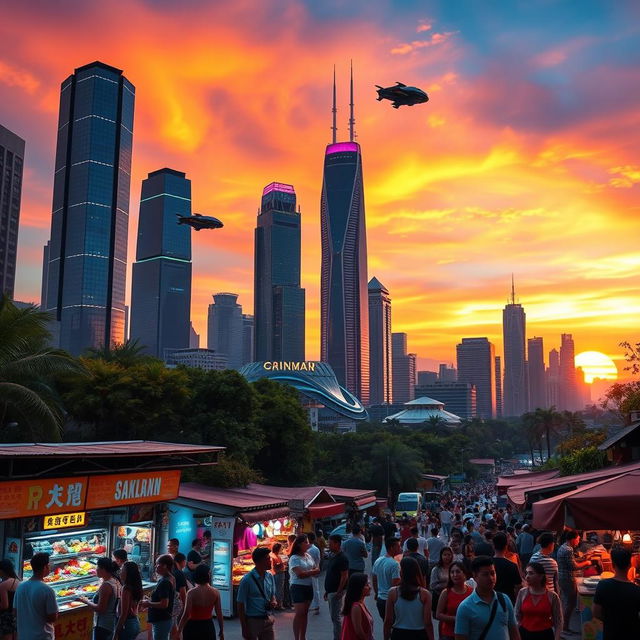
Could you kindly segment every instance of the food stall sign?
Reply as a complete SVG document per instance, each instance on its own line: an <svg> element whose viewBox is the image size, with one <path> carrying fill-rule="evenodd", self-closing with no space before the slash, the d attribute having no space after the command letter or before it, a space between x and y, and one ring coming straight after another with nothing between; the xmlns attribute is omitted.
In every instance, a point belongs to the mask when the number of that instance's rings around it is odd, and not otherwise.
<svg viewBox="0 0 640 640"><path fill-rule="evenodd" d="M232 598L233 594L232 575L233 537L234 539L235 518L213 517L211 525L212 537L212 585L218 589L220 593L221 605L223 616L231 617L233 607Z"/></svg>
<svg viewBox="0 0 640 640"><path fill-rule="evenodd" d="M37 516L46 516L69 512L74 509L84 509L88 483L87 477L71 477L67 478L38 479L21 481L0 482L0 519L4 519Z"/></svg>
<svg viewBox="0 0 640 640"><path fill-rule="evenodd" d="M80 527L85 525L86 521L86 512L74 512L76 513L71 513L48 516L44 516L44 522L43 529L45 530L58 529L68 527Z"/></svg>
<svg viewBox="0 0 640 640"><path fill-rule="evenodd" d="M156 471L90 477L86 505L87 510L135 504L146 502L159 502L178 498L181 472L176 470Z"/></svg>

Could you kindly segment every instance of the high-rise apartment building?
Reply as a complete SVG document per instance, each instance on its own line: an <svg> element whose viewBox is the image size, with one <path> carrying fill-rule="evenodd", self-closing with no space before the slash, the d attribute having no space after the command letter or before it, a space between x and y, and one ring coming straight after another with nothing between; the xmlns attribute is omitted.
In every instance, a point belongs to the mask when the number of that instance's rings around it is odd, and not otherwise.
<svg viewBox="0 0 640 640"><path fill-rule="evenodd" d="M296 207L296 194L292 185L274 182L264 187L255 233L254 301L255 327L255 361L301 361L305 359L305 290L301 288L301 216Z"/></svg>
<svg viewBox="0 0 640 640"><path fill-rule="evenodd" d="M218 293L213 295L214 303L208 306L208 333L207 348L222 356L226 356L229 369L240 369L242 365L243 353L243 320L242 307L237 302L238 295L234 293Z"/></svg>
<svg viewBox="0 0 640 640"><path fill-rule="evenodd" d="M478 338L463 338L460 344L456 346L457 357L458 381L475 385L477 393L477 415L482 418L496 418L495 352L494 345L485 337Z"/></svg>
<svg viewBox="0 0 640 640"><path fill-rule="evenodd" d="M242 365L253 362L255 349L254 340L254 315L244 314L242 316Z"/></svg>
<svg viewBox="0 0 640 640"><path fill-rule="evenodd" d="M416 354L412 353L407 353L407 333L392 333L392 367L393 375L392 382L393 404L405 403L415 399Z"/></svg>
<svg viewBox="0 0 640 640"><path fill-rule="evenodd" d="M528 372L529 394L529 406L532 411L539 408L545 408L548 406L546 400L545 371L543 337L533 337L528 340Z"/></svg>
<svg viewBox="0 0 640 640"><path fill-rule="evenodd" d="M554 348L549 353L549 365L546 371L546 406L551 407L560 408L560 362L558 350Z"/></svg>
<svg viewBox="0 0 640 640"><path fill-rule="evenodd" d="M573 339L571 334L561 334L561 341L559 361L559 409L573 411L582 408L578 395L575 362L575 348Z"/></svg>
<svg viewBox="0 0 640 640"><path fill-rule="evenodd" d="M388 290L375 276L368 284L369 323L370 391L370 401L371 405L384 404L391 404L393 400L392 344L391 305L391 300Z"/></svg>
<svg viewBox="0 0 640 640"><path fill-rule="evenodd" d="M14 294L17 249L25 145L25 141L11 131L0 125L0 291L13 300Z"/></svg>
<svg viewBox="0 0 640 640"><path fill-rule="evenodd" d="M190 349L200 349L200 335L196 332L192 322L190 322L189 346Z"/></svg>
<svg viewBox="0 0 640 640"><path fill-rule="evenodd" d="M477 394L476 387L472 384L461 382L437 382L426 384L417 384L415 388L415 394L417 398L426 396L445 404L445 410L458 416L464 419L470 419L477 416Z"/></svg>
<svg viewBox="0 0 640 640"><path fill-rule="evenodd" d="M121 343L124 337L128 220L135 89L120 70L97 61L79 68L62 83L55 165L51 235L44 274L47 278L43 308L53 313L60 324L60 347L76 355L88 348Z"/></svg>
<svg viewBox="0 0 640 640"><path fill-rule="evenodd" d="M502 374L502 364L500 356L495 356L495 373L496 395L496 417L500 418L503 417L503 400L502 383L503 379Z"/></svg>
<svg viewBox="0 0 640 640"><path fill-rule="evenodd" d="M326 146L321 202L321 231L322 253L321 276L321 359L331 365L340 384L361 400L364 405L369 405L369 340L367 256L366 230L361 151L359 144L354 141L353 121L353 80L351 85L350 141L336 142L335 109L335 80L334 76L334 114L333 143Z"/></svg>
<svg viewBox="0 0 640 640"><path fill-rule="evenodd" d="M457 377L457 370L453 366L449 366L443 363L444 364L439 364L438 381L441 382L456 382L458 378Z"/></svg>
<svg viewBox="0 0 640 640"><path fill-rule="evenodd" d="M438 373L433 371L417 371L417 381L416 386L421 386L434 384L438 382ZM422 395L429 395L427 394L419 394Z"/></svg>
<svg viewBox="0 0 640 640"><path fill-rule="evenodd" d="M503 391L503 415L508 416L520 416L528 410L528 391L526 381L526 315L521 304L515 302L515 288L512 280L512 287L511 300L505 307L503 311L504 374Z"/></svg>
<svg viewBox="0 0 640 640"><path fill-rule="evenodd" d="M167 350L186 349L190 347L190 315L192 274L191 251L191 228L187 225L178 225L176 215L191 216L191 182L184 173L167 168L149 173L142 183L136 257L132 272L131 317L131 339L136 340L151 355L166 360Z"/></svg>

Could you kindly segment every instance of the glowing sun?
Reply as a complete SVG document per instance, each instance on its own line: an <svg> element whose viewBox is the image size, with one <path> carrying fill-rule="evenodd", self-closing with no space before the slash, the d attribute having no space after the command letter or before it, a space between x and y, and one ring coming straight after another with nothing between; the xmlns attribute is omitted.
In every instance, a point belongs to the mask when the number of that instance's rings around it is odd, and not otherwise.
<svg viewBox="0 0 640 640"><path fill-rule="evenodd" d="M594 351L586 351L575 356L575 367L582 367L585 377L585 382L591 383L597 378L604 380L616 380L618 376L618 370L613 360L608 356L600 352Z"/></svg>

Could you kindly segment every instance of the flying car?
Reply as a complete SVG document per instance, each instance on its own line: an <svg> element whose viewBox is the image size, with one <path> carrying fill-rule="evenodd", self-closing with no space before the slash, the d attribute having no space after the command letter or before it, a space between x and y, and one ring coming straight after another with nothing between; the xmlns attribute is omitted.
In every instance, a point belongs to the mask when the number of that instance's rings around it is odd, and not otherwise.
<svg viewBox="0 0 640 640"><path fill-rule="evenodd" d="M384 99L390 100L394 108L398 108L403 105L412 106L416 104L425 103L429 100L428 95L422 90L416 87L406 85L400 82L396 82L396 85L386 88L376 84L378 96L376 100L380 101Z"/></svg>
<svg viewBox="0 0 640 640"><path fill-rule="evenodd" d="M178 218L178 225L186 224L192 227L194 230L199 231L203 229L218 229L224 226L220 220L211 216L206 216L196 213L190 216L181 216L180 214L176 214Z"/></svg>

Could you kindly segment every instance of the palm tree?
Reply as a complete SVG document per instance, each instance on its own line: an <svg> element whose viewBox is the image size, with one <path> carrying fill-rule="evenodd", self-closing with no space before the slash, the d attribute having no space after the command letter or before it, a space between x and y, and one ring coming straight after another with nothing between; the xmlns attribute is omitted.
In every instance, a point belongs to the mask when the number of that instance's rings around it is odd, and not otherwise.
<svg viewBox="0 0 640 640"><path fill-rule="evenodd" d="M534 415L539 427L540 433L545 435L547 447L547 459L550 459L552 454L551 447L551 434L556 434L562 421L562 416L556 410L554 406L547 409L536 409Z"/></svg>
<svg viewBox="0 0 640 640"><path fill-rule="evenodd" d="M139 343L138 339L128 340L124 343L119 343L112 346L103 346L99 348L88 348L84 356L90 359L98 359L117 364L124 368L128 368L134 365L157 362L162 362L150 355L144 353L145 347Z"/></svg>
<svg viewBox="0 0 640 640"><path fill-rule="evenodd" d="M50 318L49 314L40 311L35 307L19 308L5 295L0 300L0 428L5 428L9 422L18 422L34 441L41 438L60 441L63 421L63 409L54 386L57 376L68 373L81 373L84 367L68 353L47 346L50 335L46 325Z"/></svg>
<svg viewBox="0 0 640 640"><path fill-rule="evenodd" d="M538 449L539 453L542 449L540 423L535 413L536 412L528 412L523 414L521 419L527 436L527 440L529 445L532 465L536 466L536 461L534 455L534 449ZM540 453L540 464L543 463Z"/></svg>

